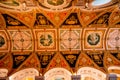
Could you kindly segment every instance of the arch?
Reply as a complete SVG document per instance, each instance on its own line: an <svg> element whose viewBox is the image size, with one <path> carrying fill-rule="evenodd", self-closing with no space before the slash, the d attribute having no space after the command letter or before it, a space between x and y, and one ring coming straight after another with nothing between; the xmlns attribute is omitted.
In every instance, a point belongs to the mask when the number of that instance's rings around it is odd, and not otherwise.
<svg viewBox="0 0 120 80"><path fill-rule="evenodd" d="M108 70L109 74L114 74L118 77L120 77L120 66L112 66L108 67Z"/></svg>
<svg viewBox="0 0 120 80"><path fill-rule="evenodd" d="M8 71L8 69L5 69L1 68L0 71L0 77L7 77Z"/></svg>
<svg viewBox="0 0 120 80"><path fill-rule="evenodd" d="M15 73L9 77L9 80L30 80L28 79L33 80L34 80L35 76L39 76L39 74L38 70L37 70L34 68L27 68L22 70L21 70Z"/></svg>
<svg viewBox="0 0 120 80"><path fill-rule="evenodd" d="M59 80L57 79L61 80L63 79L67 80L71 80L71 77L72 73L66 69L62 68L55 68L51 69L44 74L45 80Z"/></svg>
<svg viewBox="0 0 120 80"><path fill-rule="evenodd" d="M88 78L92 78L94 80L106 80L106 74L101 71L94 68L88 67L83 67L79 69L78 68L77 75L81 75L81 80L85 80L86 76Z"/></svg>

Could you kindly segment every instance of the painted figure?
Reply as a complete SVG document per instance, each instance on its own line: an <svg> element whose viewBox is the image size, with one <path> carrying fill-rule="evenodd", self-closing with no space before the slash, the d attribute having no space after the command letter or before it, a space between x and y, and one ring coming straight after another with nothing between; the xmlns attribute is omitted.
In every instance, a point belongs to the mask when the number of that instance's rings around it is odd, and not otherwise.
<svg viewBox="0 0 120 80"><path fill-rule="evenodd" d="M87 42L91 45L97 45L99 43L100 39L100 35L97 33L93 33L89 35L87 39Z"/></svg>

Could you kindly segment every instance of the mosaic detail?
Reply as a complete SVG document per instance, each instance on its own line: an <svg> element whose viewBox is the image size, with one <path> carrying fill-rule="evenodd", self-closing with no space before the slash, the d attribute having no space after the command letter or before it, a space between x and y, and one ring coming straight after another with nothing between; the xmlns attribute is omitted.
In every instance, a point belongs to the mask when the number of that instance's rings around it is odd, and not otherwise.
<svg viewBox="0 0 120 80"><path fill-rule="evenodd" d="M93 20L97 17L96 13L92 12L93 13L89 12L85 12L81 11L80 14L80 18L79 16L80 20L80 21L83 26L87 25Z"/></svg>
<svg viewBox="0 0 120 80"><path fill-rule="evenodd" d="M83 48L85 49L83 50L104 50L105 47L104 46L105 35L106 29L104 28L99 29L101 28L94 29L96 28L86 28L84 31L84 35L83 39L86 39L82 42L84 42Z"/></svg>
<svg viewBox="0 0 120 80"><path fill-rule="evenodd" d="M15 13L13 12L9 12L11 15L20 21L21 21L22 26L24 24L28 27L29 26L30 27L34 25L35 18L35 14L33 9L32 11L20 13L19 12ZM28 1L30 0L26 1L28 0L25 0L26 4L29 3L30 4ZM32 4L32 1L31 2Z"/></svg>
<svg viewBox="0 0 120 80"><path fill-rule="evenodd" d="M30 56L27 54L22 54L24 55L18 54L14 54L12 55L13 57L13 68L16 69Z"/></svg>
<svg viewBox="0 0 120 80"><path fill-rule="evenodd" d="M33 49L33 43L32 34L30 30L8 30L11 38L12 40L12 51L32 51Z"/></svg>
<svg viewBox="0 0 120 80"><path fill-rule="evenodd" d="M21 66L20 64L20 67L18 69L30 68L31 67L35 68L39 70L40 70L40 63L38 58L36 54L31 54L24 62Z"/></svg>
<svg viewBox="0 0 120 80"><path fill-rule="evenodd" d="M68 17L64 22L63 25L81 25L79 21L77 13L71 13Z"/></svg>
<svg viewBox="0 0 120 80"><path fill-rule="evenodd" d="M0 60L4 58L7 53L0 53Z"/></svg>
<svg viewBox="0 0 120 80"><path fill-rule="evenodd" d="M7 68L9 72L12 68L13 63L12 60L11 55L7 54L4 58L0 60L0 68Z"/></svg>
<svg viewBox="0 0 120 80"><path fill-rule="evenodd" d="M97 18L99 19L95 19L91 24L104 24L108 25L109 21L108 23L111 12L108 12L106 13L101 16Z"/></svg>
<svg viewBox="0 0 120 80"><path fill-rule="evenodd" d="M36 16L36 20L34 25L37 27L41 27L41 28L46 26L47 27L52 27L53 24L46 18L48 17L46 17L42 14L41 13L37 13Z"/></svg>
<svg viewBox="0 0 120 80"><path fill-rule="evenodd" d="M81 50L81 29L60 29L59 34L61 35L59 37L60 41L59 48L61 51L70 50Z"/></svg>
<svg viewBox="0 0 120 80"><path fill-rule="evenodd" d="M109 20L109 25L111 25L115 24L120 21L120 14L119 16L120 12L116 11L117 12L113 12L110 17Z"/></svg>
<svg viewBox="0 0 120 80"><path fill-rule="evenodd" d="M120 65L120 61L118 60L113 56L109 53L106 53L104 59L104 65L107 69L109 66L114 66L112 65L116 66L119 66Z"/></svg>
<svg viewBox="0 0 120 80"><path fill-rule="evenodd" d="M77 60L80 53L81 52L61 52L61 53L69 64L71 68L72 67L75 67L76 63Z"/></svg>
<svg viewBox="0 0 120 80"><path fill-rule="evenodd" d="M119 60L120 60L120 53L111 53L113 56Z"/></svg>
<svg viewBox="0 0 120 80"><path fill-rule="evenodd" d="M88 56L100 67L104 67L103 62L103 58L104 54L102 53L87 53Z"/></svg>
<svg viewBox="0 0 120 80"><path fill-rule="evenodd" d="M81 53L79 57L78 58L76 65L76 68L79 69L79 68L85 66L83 67L87 66L91 67L100 68L88 57L85 53Z"/></svg>
<svg viewBox="0 0 120 80"><path fill-rule="evenodd" d="M54 52L42 52L37 54L40 61L41 67L42 68L46 68L56 53Z"/></svg>
<svg viewBox="0 0 120 80"><path fill-rule="evenodd" d="M25 26L23 23L16 19L6 14L2 14L6 22L7 27L6 25L7 29L8 27L12 27L13 25L13 27L17 26L21 27L19 26Z"/></svg>
<svg viewBox="0 0 120 80"><path fill-rule="evenodd" d="M107 40L106 45L107 43L107 49L110 50L118 50L120 46L120 28L110 28L110 29L107 35Z"/></svg>
<svg viewBox="0 0 120 80"><path fill-rule="evenodd" d="M66 18L71 12L71 9L63 11L59 12L56 12L44 11L44 13L46 16L46 18L47 16L49 20L56 26L60 26Z"/></svg>
<svg viewBox="0 0 120 80"><path fill-rule="evenodd" d="M52 68L61 67L66 69L71 70L69 65L64 58L60 53L57 53L53 58L49 64L46 70L46 71L52 69Z"/></svg>
<svg viewBox="0 0 120 80"><path fill-rule="evenodd" d="M56 51L57 50L57 46L56 41L57 41L56 34L56 30L54 29L37 29L34 31L36 36L35 36L37 41L36 42L36 50L39 51Z"/></svg>
<svg viewBox="0 0 120 80"><path fill-rule="evenodd" d="M4 30L0 30L0 53L2 51L7 52L5 51L9 51L10 47L10 41L9 43L7 34Z"/></svg>

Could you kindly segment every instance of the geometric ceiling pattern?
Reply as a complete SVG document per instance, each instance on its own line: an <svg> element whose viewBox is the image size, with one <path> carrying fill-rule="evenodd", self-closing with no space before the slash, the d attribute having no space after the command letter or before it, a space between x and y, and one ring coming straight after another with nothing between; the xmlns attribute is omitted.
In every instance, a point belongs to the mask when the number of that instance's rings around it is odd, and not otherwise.
<svg viewBox="0 0 120 80"><path fill-rule="evenodd" d="M97 68L98 69L105 73L107 73L107 68L110 66L120 66L120 56L119 52L120 48L120 13L119 9L115 6L110 4L109 7L103 6L105 7L94 9L94 7L91 9L79 8L76 0L56 0L59 2L53 2L50 0L46 3L45 0L39 0L38 3L39 7L36 7L37 4L34 1L30 3L26 0L26 4L23 3L25 2L18 2L15 0L16 2L17 3L14 3L10 0L10 2L4 2L4 0L3 0L1 1L0 2L0 34L0 68L7 68L9 71L8 75L10 75L15 72L22 69L32 67L37 69L41 72L39 73L44 73L50 69L57 67L62 67L67 69L72 72L74 72L81 67L85 67L85 66ZM29 7L32 6L34 7Z"/></svg>

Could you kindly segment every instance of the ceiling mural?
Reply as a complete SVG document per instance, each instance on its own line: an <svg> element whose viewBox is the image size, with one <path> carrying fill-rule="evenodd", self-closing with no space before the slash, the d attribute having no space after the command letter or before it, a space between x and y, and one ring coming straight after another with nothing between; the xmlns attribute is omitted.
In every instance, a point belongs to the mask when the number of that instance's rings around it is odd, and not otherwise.
<svg viewBox="0 0 120 80"><path fill-rule="evenodd" d="M46 68L47 66L50 62L56 53L57 52L38 52L37 55L40 61L41 66L42 68Z"/></svg>
<svg viewBox="0 0 120 80"><path fill-rule="evenodd" d="M4 68L8 69L8 75L12 75L15 72L25 68L36 68L39 72L43 74L50 69L59 67L64 68L68 70L73 73L77 71L79 68L84 67L92 67L100 70L105 73L107 73L107 68L114 65L115 66L120 66L120 56L119 52L120 46L120 33L119 35L120 27L120 16L119 11L118 4L112 0L109 2L101 5L98 6L100 7L95 7L96 2L92 3L90 2L88 7L87 5L85 1L85 0L71 0L1 0L0 3L0 68ZM102 7L102 5L104 5L107 4L107 5ZM94 0L97 1L99 0Z"/></svg>

